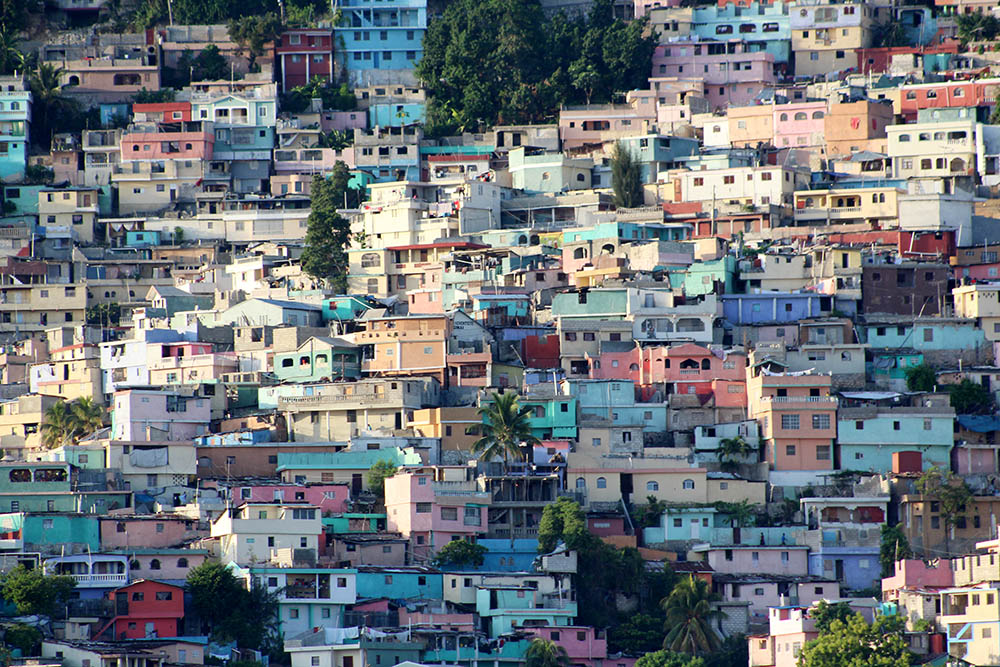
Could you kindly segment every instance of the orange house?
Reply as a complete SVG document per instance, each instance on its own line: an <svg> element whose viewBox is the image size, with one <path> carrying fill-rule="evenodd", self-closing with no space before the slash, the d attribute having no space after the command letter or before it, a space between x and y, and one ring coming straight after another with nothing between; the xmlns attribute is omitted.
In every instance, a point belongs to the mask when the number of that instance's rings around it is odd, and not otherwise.
<svg viewBox="0 0 1000 667"><path fill-rule="evenodd" d="M395 317L373 318L366 321L366 329L356 334L355 342L363 347L363 372L371 376L429 376L437 378L443 386L447 381L447 341L451 333L451 321L444 315L427 314Z"/></svg>

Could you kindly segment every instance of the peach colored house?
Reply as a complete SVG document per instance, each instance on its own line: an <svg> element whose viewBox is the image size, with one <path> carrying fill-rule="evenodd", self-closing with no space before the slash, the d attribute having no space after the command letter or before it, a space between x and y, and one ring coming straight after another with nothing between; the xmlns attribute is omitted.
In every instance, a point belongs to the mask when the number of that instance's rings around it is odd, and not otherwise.
<svg viewBox="0 0 1000 667"><path fill-rule="evenodd" d="M362 346L370 346L371 354L366 354L363 363L363 371L370 375L428 375L437 378L442 384L446 383L447 354L446 349L452 323L445 315L414 315L403 317L374 318L366 321L366 329L355 334L355 342Z"/></svg>
<svg viewBox="0 0 1000 667"><path fill-rule="evenodd" d="M827 105L826 100L817 100L779 105L774 105L773 110L774 120L773 125L774 129L773 146L780 148L815 148L824 146L825 117Z"/></svg>
<svg viewBox="0 0 1000 667"><path fill-rule="evenodd" d="M172 344L151 344L148 349L149 353L148 363L150 383L155 385L172 384L196 384L211 380L220 380L223 374L239 371L239 362L236 354L232 352L213 352L213 346L209 343L184 343Z"/></svg>
<svg viewBox="0 0 1000 667"><path fill-rule="evenodd" d="M563 150L578 148L587 144L599 144L616 138L649 134L657 120L656 98L654 91L631 91L628 104L594 104L563 107L560 111L559 120L559 132Z"/></svg>
<svg viewBox="0 0 1000 667"><path fill-rule="evenodd" d="M131 547L156 548L178 546L198 538L208 536L208 530L199 528L199 521L186 516L162 514L163 515L130 515L100 518L100 541L103 549L127 549Z"/></svg>
<svg viewBox="0 0 1000 667"><path fill-rule="evenodd" d="M232 488L233 502L305 502L319 508L324 515L328 513L339 514L348 511L348 504L350 500L350 484L309 484L305 485L289 484L273 484L239 485Z"/></svg>
<svg viewBox="0 0 1000 667"><path fill-rule="evenodd" d="M440 281L437 281L438 287L433 287L410 290L406 296L408 304L408 314L444 314L443 294L440 285Z"/></svg>
<svg viewBox="0 0 1000 667"><path fill-rule="evenodd" d="M770 371L763 365L747 369L748 415L760 422L767 460L773 470L817 471L834 469L834 442L836 438L836 419L837 399L830 394L831 376L823 374L788 374Z"/></svg>
<svg viewBox="0 0 1000 667"><path fill-rule="evenodd" d="M437 481L431 471L399 473L385 481L385 501L387 516L387 527L390 532L398 532L410 540L413 556L421 559L430 557L445 544L454 539L467 539L473 542L477 535L485 534L487 529L487 513L490 502L490 493L479 490L475 481Z"/></svg>
<svg viewBox="0 0 1000 667"><path fill-rule="evenodd" d="M801 650L806 642L816 638L819 634L816 630L814 620L808 616L808 607L800 606L784 606L769 608L769 634L749 637L750 667L796 667Z"/></svg>
<svg viewBox="0 0 1000 667"><path fill-rule="evenodd" d="M210 122L194 121L180 124L183 131L163 131L146 124L140 126L122 136L120 153L122 162L133 160L156 160L171 159L194 160L209 160L213 157L214 137Z"/></svg>

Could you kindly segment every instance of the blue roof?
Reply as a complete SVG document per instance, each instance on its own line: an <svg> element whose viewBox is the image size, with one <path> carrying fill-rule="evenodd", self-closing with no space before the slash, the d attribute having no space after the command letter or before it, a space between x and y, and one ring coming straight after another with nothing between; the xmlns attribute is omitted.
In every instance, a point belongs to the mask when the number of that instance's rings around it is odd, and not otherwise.
<svg viewBox="0 0 1000 667"><path fill-rule="evenodd" d="M964 415L958 415L957 419L960 425L967 430L982 433L992 432L1000 430L1000 417L994 416Z"/></svg>

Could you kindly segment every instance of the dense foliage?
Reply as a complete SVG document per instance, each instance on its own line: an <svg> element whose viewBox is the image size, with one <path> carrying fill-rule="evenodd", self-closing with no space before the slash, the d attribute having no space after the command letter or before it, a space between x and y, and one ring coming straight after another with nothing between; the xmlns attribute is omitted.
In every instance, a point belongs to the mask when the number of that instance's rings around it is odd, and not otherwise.
<svg viewBox="0 0 1000 667"><path fill-rule="evenodd" d="M897 616L881 616L870 626L858 613L844 620L836 619L831 622L826 632L822 632L817 639L807 642L803 648L799 660L800 667L909 667L911 659L903 633L903 620Z"/></svg>
<svg viewBox="0 0 1000 667"><path fill-rule="evenodd" d="M380 497L384 497L384 484L386 479L395 475L397 471L397 466L389 461L381 460L375 462L370 468L367 475L367 481L369 490L376 495Z"/></svg>
<svg viewBox="0 0 1000 667"><path fill-rule="evenodd" d="M338 162L329 178L319 175L314 176L311 186L311 207L305 241L305 249L301 257L301 265L304 272L316 278L326 281L339 293L346 291L347 283L346 279L348 264L347 249L351 234L349 221L338 213L337 209L345 202L349 189L349 173L344 162Z"/></svg>
<svg viewBox="0 0 1000 667"><path fill-rule="evenodd" d="M643 205L642 179L640 170L641 166L635 155L619 141L614 146L611 155L611 162L612 182L615 206L619 208L633 208Z"/></svg>
<svg viewBox="0 0 1000 667"><path fill-rule="evenodd" d="M482 545L474 543L464 539L451 540L441 548L433 558L433 565L442 567L453 566L466 566L477 567L483 565L484 557L488 550Z"/></svg>
<svg viewBox="0 0 1000 667"><path fill-rule="evenodd" d="M68 600L71 592L76 585L76 581L71 576L51 575L44 575L40 569L29 569L22 565L18 565L4 576L0 585L0 593L4 600L14 605L20 615L36 614L51 615Z"/></svg>
<svg viewBox="0 0 1000 667"><path fill-rule="evenodd" d="M520 405L517 394L513 392L495 392L490 400L478 409L478 413L483 420L482 435L471 447L471 452L484 461L490 461L496 458L502 458L506 464L510 459L522 460L526 457L522 447L530 447L540 442L532 433L529 419L531 407Z"/></svg>
<svg viewBox="0 0 1000 667"><path fill-rule="evenodd" d="M496 124L551 122L562 104L613 101L619 92L646 87L657 36L648 34L646 19L627 22L614 18L613 0L596 0L586 17L568 18L562 13L546 18L537 0L457 0L447 5L442 17L430 24L424 42L424 54L415 71L432 97L428 115L428 128L431 133L470 130Z"/></svg>
<svg viewBox="0 0 1000 667"><path fill-rule="evenodd" d="M884 523L881 527L880 557L881 573L882 578L893 576L895 572L895 561L914 557L907 538L899 524L892 526Z"/></svg>
<svg viewBox="0 0 1000 667"><path fill-rule="evenodd" d="M203 627L214 639L227 642L235 641L239 647L267 651L272 650L279 644L278 633L278 604L276 594L255 583L248 590L227 567L216 561L207 561L201 565L191 570L186 581L186 588L191 596L192 606L202 623Z"/></svg>

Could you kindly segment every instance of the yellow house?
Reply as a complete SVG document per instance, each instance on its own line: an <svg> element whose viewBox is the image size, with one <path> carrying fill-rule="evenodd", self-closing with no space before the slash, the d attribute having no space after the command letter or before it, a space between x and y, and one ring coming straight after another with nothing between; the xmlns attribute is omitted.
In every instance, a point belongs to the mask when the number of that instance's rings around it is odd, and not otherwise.
<svg viewBox="0 0 1000 667"><path fill-rule="evenodd" d="M38 191L38 225L50 232L59 228L70 230L74 238L80 243L89 244L105 240L102 233L99 239L95 233L96 223L99 211L98 204L98 188L66 187L64 188L46 188Z"/></svg>
<svg viewBox="0 0 1000 667"><path fill-rule="evenodd" d="M468 452L473 444L481 435L482 420L475 407L447 407L443 408L431 408L412 411L412 416L407 419L406 427L412 429L416 435L423 437L440 438L442 451Z"/></svg>
<svg viewBox="0 0 1000 667"><path fill-rule="evenodd" d="M0 447L15 459L25 459L28 452L41 450L40 426L46 410L54 404L63 400L57 397L38 394L27 394L12 400L0 402Z"/></svg>
<svg viewBox="0 0 1000 667"><path fill-rule="evenodd" d="M794 192L794 217L796 226L812 226L838 224L858 224L862 223L879 225L883 227L898 227L898 196L901 191L893 187L873 188L812 190Z"/></svg>
<svg viewBox="0 0 1000 667"><path fill-rule="evenodd" d="M1000 284L978 283L976 284L960 285L952 290L956 317L976 319L980 328L984 331L987 339L994 342L1000 340Z"/></svg>
<svg viewBox="0 0 1000 667"><path fill-rule="evenodd" d="M99 349L97 345L86 343L81 343L51 350L49 361L30 365L29 370L29 385L32 392L61 397L67 400L88 397L100 404L104 403L103 383Z"/></svg>

